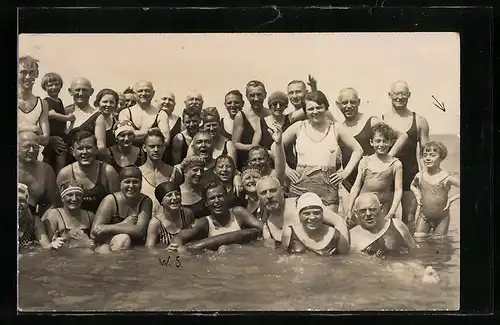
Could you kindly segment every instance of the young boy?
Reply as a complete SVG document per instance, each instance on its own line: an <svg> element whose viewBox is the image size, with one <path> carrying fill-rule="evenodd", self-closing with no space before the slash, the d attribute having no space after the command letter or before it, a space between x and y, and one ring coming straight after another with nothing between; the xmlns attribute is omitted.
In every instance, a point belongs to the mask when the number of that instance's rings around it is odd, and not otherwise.
<svg viewBox="0 0 500 325"><path fill-rule="evenodd" d="M43 150L44 160L47 163L52 166L56 174L66 165L67 151L67 146L64 141L64 138L66 134L66 122L71 122L75 120L74 114L70 113L67 116L62 101L58 96L63 85L63 81L60 75L56 73L47 73L42 77L41 87L47 92L48 96L44 99L48 106L48 111L50 130L51 131L49 145Z"/></svg>
<svg viewBox="0 0 500 325"><path fill-rule="evenodd" d="M448 197L451 186L460 187L460 179L452 174L441 169L441 162L447 157L447 149L441 142L431 141L422 148L422 159L426 170L416 175L413 180L410 187L415 196L420 208L420 215L418 216L414 237L420 237L428 235L433 231L433 235L446 235L447 233L450 221L450 215L449 210L451 202L459 198L459 194Z"/></svg>
<svg viewBox="0 0 500 325"><path fill-rule="evenodd" d="M372 129L372 135L370 141L371 146L374 148L375 153L369 156L363 157L358 166L358 173L354 184L350 193L347 213L348 223L351 227L355 226L355 221L351 213L355 200L360 193L371 192L375 194L381 203L381 211L387 219L395 217L396 210L401 200L403 192L402 187L402 165L399 159L393 157L388 154L389 150L393 144L395 137L395 132L390 126L384 123L377 123Z"/></svg>

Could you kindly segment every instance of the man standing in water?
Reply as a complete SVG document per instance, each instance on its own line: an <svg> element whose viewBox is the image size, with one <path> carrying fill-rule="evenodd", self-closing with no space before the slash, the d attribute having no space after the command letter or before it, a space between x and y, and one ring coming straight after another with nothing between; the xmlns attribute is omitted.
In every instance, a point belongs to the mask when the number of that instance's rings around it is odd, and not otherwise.
<svg viewBox="0 0 500 325"><path fill-rule="evenodd" d="M392 103L392 109L389 113L382 115L382 119L392 126L396 130L402 133L406 133L408 138L404 145L400 149L396 155L403 165L403 186L402 209L402 220L413 233L417 205L416 200L410 189L411 182L420 169L418 155L421 149L429 140L429 126L427 120L422 116L416 114L408 109L408 101L411 95L408 84L404 81L396 81L392 86L388 95Z"/></svg>
<svg viewBox="0 0 500 325"><path fill-rule="evenodd" d="M135 130L134 132L136 145L142 145L149 129L155 128L159 128L165 139L166 144L170 142L170 129L168 123L168 115L158 107L151 104L155 93L152 83L146 80L138 80L134 86L134 92L137 103L132 107L122 110L119 115L119 121L127 120L131 121Z"/></svg>
<svg viewBox="0 0 500 325"><path fill-rule="evenodd" d="M204 101L202 96L199 92L193 91L187 95L185 101L184 100L185 105L185 108L189 109L193 109L199 112L200 112L203 107Z"/></svg>
<svg viewBox="0 0 500 325"><path fill-rule="evenodd" d="M24 56L19 58L18 63L18 132L33 132L39 136L38 139L41 145L46 145L49 143L50 129L48 115L48 103L33 94L33 86L36 79L39 75L39 72L37 60L29 56Z"/></svg>
<svg viewBox="0 0 500 325"><path fill-rule="evenodd" d="M77 128L85 128L94 133L94 128L91 124L96 121L98 111L88 103L94 91L90 81L86 78L82 77L78 77L72 80L69 90L68 90L73 99L73 103L65 107L66 116L71 113L75 116L75 120L72 122L67 122L68 130L71 130Z"/></svg>

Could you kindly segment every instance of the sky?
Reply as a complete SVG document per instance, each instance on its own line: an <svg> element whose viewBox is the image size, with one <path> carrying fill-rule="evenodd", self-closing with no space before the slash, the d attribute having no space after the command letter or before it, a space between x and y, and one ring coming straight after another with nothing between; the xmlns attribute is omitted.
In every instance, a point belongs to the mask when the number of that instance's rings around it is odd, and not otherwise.
<svg viewBox="0 0 500 325"><path fill-rule="evenodd" d="M156 99L168 91L175 93L177 104L175 113L179 115L183 109L185 96L193 90L201 92L204 98L204 107L216 106L223 117L227 115L224 105L224 96L229 90L237 89L244 93L246 83L253 79L261 80L266 86L268 94L278 90L285 91L288 82L295 79L306 80L310 73L318 80L318 88L327 95L335 117L342 120L342 115L335 106L335 100L341 88L352 87L357 90L361 98L360 112L379 116L391 108L388 92L392 83L398 80L408 81L411 92L408 108L427 118L431 134L460 134L460 41L458 33L291 33L201 34L20 34L19 39L19 55L32 55L40 61L40 76L34 88L34 93L40 96L46 96L40 86L41 78L47 72L58 72L65 82L60 96L66 106L73 101L67 90L73 78L82 76L90 79L95 90L94 97L101 88L111 88L119 92L143 78L152 82L156 91ZM433 103L432 95L445 104L446 112L441 111Z"/></svg>

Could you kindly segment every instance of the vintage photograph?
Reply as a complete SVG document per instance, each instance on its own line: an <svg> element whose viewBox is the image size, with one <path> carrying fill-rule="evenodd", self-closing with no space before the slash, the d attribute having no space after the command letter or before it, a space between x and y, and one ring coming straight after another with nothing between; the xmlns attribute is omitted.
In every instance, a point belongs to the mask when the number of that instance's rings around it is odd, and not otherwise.
<svg viewBox="0 0 500 325"><path fill-rule="evenodd" d="M454 311L460 308L460 39L458 33L202 33L198 34L19 34L18 64L18 310L28 312L119 311Z"/></svg>

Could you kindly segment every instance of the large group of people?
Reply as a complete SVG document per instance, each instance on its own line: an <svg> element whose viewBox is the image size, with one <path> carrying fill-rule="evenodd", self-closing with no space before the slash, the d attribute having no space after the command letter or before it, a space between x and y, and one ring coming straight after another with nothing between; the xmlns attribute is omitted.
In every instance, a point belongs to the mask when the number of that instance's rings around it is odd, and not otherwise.
<svg viewBox="0 0 500 325"><path fill-rule="evenodd" d="M221 118L219 108L204 106L203 96L198 92L187 94L181 116L175 116L176 97L170 91L157 96L151 81L140 80L120 93L108 88L98 91L91 106L90 99L94 93L91 81L83 77L72 79L68 90L74 102L65 106L59 96L64 82L58 73L48 73L41 78L41 88L48 93L44 99L33 94L33 87L39 75L39 61L29 56L21 56L18 63L18 236L20 249L38 242L43 248L56 249L67 244L105 253L142 246L180 251L187 249L217 249L224 245L243 244L261 239L267 246L293 253L310 251L320 255L345 254L352 250L379 256L405 253L415 247L415 239L446 235L450 219L450 205L459 195L449 196L451 186L460 187L459 177L441 169L441 162L448 156L444 144L429 139L429 125L424 117L407 109L411 93L407 82L395 81L390 88L387 114L378 117L359 111L361 100L355 88L341 89L334 104L346 118L342 121L336 120L332 113L333 108L313 77L306 82L297 79L269 95L263 82L256 80L248 81L243 94L238 90L229 90L223 100L228 117ZM290 103L293 107L292 113L284 114Z"/></svg>

